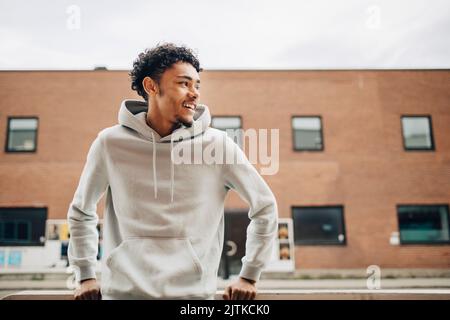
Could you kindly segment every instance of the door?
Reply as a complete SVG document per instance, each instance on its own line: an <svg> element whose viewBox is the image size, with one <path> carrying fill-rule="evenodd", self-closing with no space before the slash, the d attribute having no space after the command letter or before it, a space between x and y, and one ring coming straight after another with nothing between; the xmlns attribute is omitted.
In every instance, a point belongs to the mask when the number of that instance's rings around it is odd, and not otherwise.
<svg viewBox="0 0 450 320"><path fill-rule="evenodd" d="M222 254L219 270L219 276L226 280L232 275L239 275L242 265L241 260L245 254L246 230L250 221L248 217L248 210L225 210L224 248Z"/></svg>

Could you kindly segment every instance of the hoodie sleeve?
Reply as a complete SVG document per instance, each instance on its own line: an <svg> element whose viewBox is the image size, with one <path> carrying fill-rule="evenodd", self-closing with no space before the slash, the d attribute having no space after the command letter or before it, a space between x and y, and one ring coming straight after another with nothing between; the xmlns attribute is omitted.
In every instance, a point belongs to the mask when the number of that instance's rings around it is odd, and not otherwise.
<svg viewBox="0 0 450 320"><path fill-rule="evenodd" d="M224 173L225 187L235 190L243 200L247 202L250 208L248 215L251 221L247 229L247 234L245 255L242 259L242 268L240 273L240 277L256 281L258 281L263 268L267 263L271 256L273 245L277 230L278 216L278 212L276 200L272 192L269 187L255 168L248 160L245 154L239 146L230 138L226 137L227 142L226 152L234 152L237 160L234 164L226 164Z"/></svg>
<svg viewBox="0 0 450 320"><path fill-rule="evenodd" d="M108 183L103 153L103 145L100 133L90 147L85 165L80 178L79 183L68 211L68 219L70 234L68 253L69 262L74 267L77 281L92 278L96 278L95 271L95 267L97 262L98 242L98 236L97 225L98 221L97 208L97 204L106 190Z"/></svg>

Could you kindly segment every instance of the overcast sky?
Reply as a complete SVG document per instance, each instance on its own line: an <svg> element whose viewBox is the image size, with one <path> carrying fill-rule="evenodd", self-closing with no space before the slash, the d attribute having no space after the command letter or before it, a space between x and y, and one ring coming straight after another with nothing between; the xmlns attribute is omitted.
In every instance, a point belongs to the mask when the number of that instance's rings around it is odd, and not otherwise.
<svg viewBox="0 0 450 320"><path fill-rule="evenodd" d="M160 42L173 42L186 45L197 51L203 69L290 69L407 68L450 68L450 0L380 0L376 1L354 0L304 0L257 0L253 1L237 0L202 0L92 1L42 0L38 1L0 0L0 69L91 69L97 66L105 66L109 69L129 69L139 52Z"/></svg>

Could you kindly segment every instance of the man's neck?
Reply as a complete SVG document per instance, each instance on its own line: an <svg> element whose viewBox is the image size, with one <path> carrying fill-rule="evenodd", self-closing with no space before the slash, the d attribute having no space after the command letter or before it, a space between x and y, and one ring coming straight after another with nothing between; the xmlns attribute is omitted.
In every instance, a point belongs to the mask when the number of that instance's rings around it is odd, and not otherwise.
<svg viewBox="0 0 450 320"><path fill-rule="evenodd" d="M170 135L179 125L173 123L163 117L158 108L154 107L155 108L150 108L150 106L149 106L146 118L146 121L147 125L157 132L161 137L164 137Z"/></svg>

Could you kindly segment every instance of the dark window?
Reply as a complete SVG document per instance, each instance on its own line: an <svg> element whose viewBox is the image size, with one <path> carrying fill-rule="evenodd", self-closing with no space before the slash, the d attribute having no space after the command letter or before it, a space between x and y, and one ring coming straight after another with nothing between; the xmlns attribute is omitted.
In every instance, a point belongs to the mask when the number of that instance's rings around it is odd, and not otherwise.
<svg viewBox="0 0 450 320"><path fill-rule="evenodd" d="M402 126L404 146L405 150L434 150L434 145L432 132L431 119L429 116L403 116L401 120L402 120Z"/></svg>
<svg viewBox="0 0 450 320"><path fill-rule="evenodd" d="M17 239L21 241L28 241L30 238L31 240L31 225L29 221L18 221L17 224Z"/></svg>
<svg viewBox="0 0 450 320"><path fill-rule="evenodd" d="M33 117L25 118L19 118L9 117L8 120L8 127L6 148L6 152L36 152L37 138L38 119Z"/></svg>
<svg viewBox="0 0 450 320"><path fill-rule="evenodd" d="M15 230L15 223L13 222L5 222L4 225L5 226L4 229L5 230L4 235L5 239L12 239L14 238Z"/></svg>
<svg viewBox="0 0 450 320"><path fill-rule="evenodd" d="M0 208L0 246L37 246L44 245L45 239L45 228L47 216L47 208Z"/></svg>
<svg viewBox="0 0 450 320"><path fill-rule="evenodd" d="M312 151L323 150L322 127L321 118L316 116L303 116L301 117L293 117L292 122L293 136L294 150L301 151Z"/></svg>
<svg viewBox="0 0 450 320"><path fill-rule="evenodd" d="M295 244L300 245L321 245L332 244L343 245L346 243L345 236L345 232L343 212L343 206L338 206L336 207L294 207L292 210L294 226L294 234Z"/></svg>
<svg viewBox="0 0 450 320"><path fill-rule="evenodd" d="M229 137L242 148L243 139L242 132L242 122L240 116L214 116L211 120L211 127L221 130L226 131Z"/></svg>
<svg viewBox="0 0 450 320"><path fill-rule="evenodd" d="M415 244L450 243L450 235L449 231L450 227L449 220L449 209L448 205L401 205L397 207L400 236L400 240L402 244Z"/></svg>

